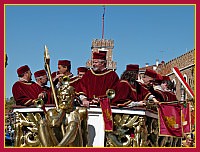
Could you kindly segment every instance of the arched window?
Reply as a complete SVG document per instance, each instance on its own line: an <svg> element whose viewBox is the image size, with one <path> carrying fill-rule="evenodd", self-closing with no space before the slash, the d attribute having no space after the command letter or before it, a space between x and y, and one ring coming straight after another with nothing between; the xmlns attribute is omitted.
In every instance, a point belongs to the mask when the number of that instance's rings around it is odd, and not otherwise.
<svg viewBox="0 0 200 152"><path fill-rule="evenodd" d="M176 80L174 78L172 81L173 86L172 89L172 93L173 91L176 95Z"/></svg>
<svg viewBox="0 0 200 152"><path fill-rule="evenodd" d="M182 84L180 86L181 96L181 100L184 101L186 100L186 90ZM183 76L186 82L187 82L187 75L185 73Z"/></svg>

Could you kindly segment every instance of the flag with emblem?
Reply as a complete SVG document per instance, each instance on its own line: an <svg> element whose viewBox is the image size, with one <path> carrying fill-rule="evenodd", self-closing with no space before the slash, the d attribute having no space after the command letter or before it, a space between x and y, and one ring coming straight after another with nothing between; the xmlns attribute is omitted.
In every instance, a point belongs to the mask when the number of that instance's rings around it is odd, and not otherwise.
<svg viewBox="0 0 200 152"><path fill-rule="evenodd" d="M104 122L104 128L106 132L114 131L113 130L113 124L112 113L110 105L110 99L108 98L104 98L100 99L100 104L102 111Z"/></svg>
<svg viewBox="0 0 200 152"><path fill-rule="evenodd" d="M162 103L158 105L158 115L159 131L159 135L162 136L167 136L182 137L183 135L182 131L183 129L182 125L181 112L181 105L177 104L172 104Z"/></svg>
<svg viewBox="0 0 200 152"><path fill-rule="evenodd" d="M183 104L182 107L182 118L183 132L186 133L191 133L191 116L190 107L190 103L185 103L187 104Z"/></svg>

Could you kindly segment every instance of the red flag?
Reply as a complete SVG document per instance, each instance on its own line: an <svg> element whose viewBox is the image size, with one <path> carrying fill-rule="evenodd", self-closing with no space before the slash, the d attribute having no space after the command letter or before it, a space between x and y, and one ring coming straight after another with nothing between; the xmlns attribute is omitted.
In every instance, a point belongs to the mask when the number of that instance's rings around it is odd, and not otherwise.
<svg viewBox="0 0 200 152"><path fill-rule="evenodd" d="M111 109L110 104L110 99L108 98L101 98L100 101L100 105L101 107L104 120L104 125L105 131L109 132L112 131L113 131L113 122Z"/></svg>
<svg viewBox="0 0 200 152"><path fill-rule="evenodd" d="M183 132L186 133L191 133L191 116L190 107L190 103L189 104L188 102L186 106L182 105L182 118Z"/></svg>
<svg viewBox="0 0 200 152"><path fill-rule="evenodd" d="M182 131L183 130L182 128L181 111L181 106L177 104L169 104L163 103L158 105L158 112L159 132L160 136L172 136L181 137L183 136Z"/></svg>

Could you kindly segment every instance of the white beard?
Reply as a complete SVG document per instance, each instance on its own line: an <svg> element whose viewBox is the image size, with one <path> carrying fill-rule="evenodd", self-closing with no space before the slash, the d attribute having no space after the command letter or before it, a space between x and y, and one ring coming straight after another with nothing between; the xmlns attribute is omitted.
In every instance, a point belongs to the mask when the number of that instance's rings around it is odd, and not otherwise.
<svg viewBox="0 0 200 152"><path fill-rule="evenodd" d="M98 71L100 69L97 67L93 67L93 71Z"/></svg>

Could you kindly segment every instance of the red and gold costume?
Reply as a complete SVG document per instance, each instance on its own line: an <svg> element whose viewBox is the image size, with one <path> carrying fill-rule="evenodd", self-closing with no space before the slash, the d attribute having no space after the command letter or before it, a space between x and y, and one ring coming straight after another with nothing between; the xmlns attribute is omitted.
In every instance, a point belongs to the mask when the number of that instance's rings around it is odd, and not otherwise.
<svg viewBox="0 0 200 152"><path fill-rule="evenodd" d="M88 70L81 80L79 84L79 86L77 90L78 93L87 96L88 99L92 99L95 97L106 95L106 91L109 89L114 89L119 80L119 79L118 75L114 71L106 69L100 72L95 72L91 69L92 70Z"/></svg>
<svg viewBox="0 0 200 152"><path fill-rule="evenodd" d="M134 90L135 88L136 92L136 96L137 100L135 101L139 101L148 100L149 96L151 95L150 91L146 88L140 83L136 81L135 84L136 85L131 85Z"/></svg>
<svg viewBox="0 0 200 152"><path fill-rule="evenodd" d="M111 100L111 104L113 105L122 104L126 102L131 100L132 101L136 101L137 99L136 90L132 88L128 81L124 80L120 80L115 89L115 94L116 94L114 99Z"/></svg>
<svg viewBox="0 0 200 152"><path fill-rule="evenodd" d="M37 99L39 94L42 92L42 88L37 84L34 82L17 81L13 86L12 89L13 96L15 101L16 101L16 105L22 105L26 106L33 105L35 100Z"/></svg>
<svg viewBox="0 0 200 152"><path fill-rule="evenodd" d="M76 92L78 85L78 83L79 83L81 79L77 76L72 77L70 78L70 82L69 82L71 87L72 85L75 89Z"/></svg>
<svg viewBox="0 0 200 152"><path fill-rule="evenodd" d="M138 74L139 69L139 65L135 64L130 64L126 66L126 69L122 75L122 79L117 86L116 91L116 97L112 100L112 104L121 104L128 101L139 101L148 100L148 99L151 94L146 88L142 86L139 82L135 80L132 82L133 79L137 79L136 78ZM129 83L130 82L132 83Z"/></svg>
<svg viewBox="0 0 200 152"><path fill-rule="evenodd" d="M170 91L166 91L164 92L166 95L166 100L167 102L174 101L178 101L177 97L176 97L175 93L169 90Z"/></svg>

